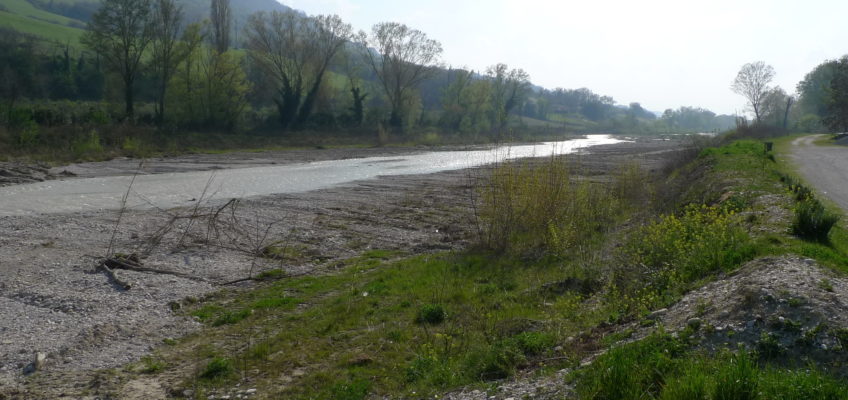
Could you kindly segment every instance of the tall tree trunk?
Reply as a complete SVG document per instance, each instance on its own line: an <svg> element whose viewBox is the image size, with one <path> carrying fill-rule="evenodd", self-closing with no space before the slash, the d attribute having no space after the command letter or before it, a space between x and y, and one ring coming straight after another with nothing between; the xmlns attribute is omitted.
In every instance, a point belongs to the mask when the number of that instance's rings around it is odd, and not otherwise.
<svg viewBox="0 0 848 400"><path fill-rule="evenodd" d="M133 79L130 77L125 77L124 81L125 87L125 113L127 118L132 119L134 116L134 102L133 83Z"/></svg>
<svg viewBox="0 0 848 400"><path fill-rule="evenodd" d="M793 103L793 99L790 95L787 99L787 102L784 115L783 125L783 129L786 130L788 127L788 117L792 103Z"/></svg>
<svg viewBox="0 0 848 400"><path fill-rule="evenodd" d="M310 89L307 93L302 104L299 109L297 117L295 121L295 127L299 127L306 123L312 112L322 82L325 69L322 69L318 74L315 81Z"/></svg>

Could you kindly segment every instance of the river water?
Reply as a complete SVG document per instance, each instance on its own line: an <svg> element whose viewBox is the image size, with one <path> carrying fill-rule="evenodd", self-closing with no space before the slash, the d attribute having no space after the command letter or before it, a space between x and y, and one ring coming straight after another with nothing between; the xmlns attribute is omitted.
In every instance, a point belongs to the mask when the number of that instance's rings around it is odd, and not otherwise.
<svg viewBox="0 0 848 400"><path fill-rule="evenodd" d="M397 157L375 157L262 167L146 175L85 178L51 181L0 188L0 216L14 216L51 213L67 213L102 210L118 210L131 182L133 187L127 201L128 208L168 208L191 205L207 190L202 199L210 201L285 193L300 193L388 175L424 174L475 167L511 159L568 154L592 146L622 142L608 135L590 135L584 139L526 145L503 146L485 150L428 152Z"/></svg>

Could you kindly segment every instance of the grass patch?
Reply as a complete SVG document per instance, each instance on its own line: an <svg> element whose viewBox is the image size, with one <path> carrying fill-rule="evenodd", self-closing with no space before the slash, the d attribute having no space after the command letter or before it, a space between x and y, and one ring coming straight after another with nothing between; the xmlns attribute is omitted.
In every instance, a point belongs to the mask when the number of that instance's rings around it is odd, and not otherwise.
<svg viewBox="0 0 848 400"><path fill-rule="evenodd" d="M641 341L614 348L599 358L587 368L574 374L580 398L595 399L639 399L643 398L670 399L844 399L846 391L844 383L814 368L798 370L777 369L757 362L756 358L744 351L726 352L712 356L691 352L686 337L677 338L665 333L657 333Z"/></svg>
<svg viewBox="0 0 848 400"><path fill-rule="evenodd" d="M188 339L186 344L223 341L229 345L215 345L216 351L224 351L234 371L252 377L261 387L271 387L281 374L292 376L293 382L276 394L285 398L311 398L320 393L337 396L340 390L353 396L361 394L359 382L368 381L367 392L372 395L414 395L434 394L461 385L476 384L513 375L520 369L533 365L535 360L548 357L565 338L599 322L604 314L581 309L582 296L575 292L553 296L539 288L542 283L560 281L566 272L561 265L543 262L517 267L521 260L477 254L417 256L391 261L392 253L372 252L348 262L348 266L337 275L280 280L222 303L205 305L191 312L210 327L200 336ZM194 352L182 355L201 363L206 353ZM251 346L243 346L229 340L246 337L251 336ZM294 372L301 366L310 366L305 374ZM204 384L214 386L216 381L206 379ZM258 371L278 371L269 375Z"/></svg>

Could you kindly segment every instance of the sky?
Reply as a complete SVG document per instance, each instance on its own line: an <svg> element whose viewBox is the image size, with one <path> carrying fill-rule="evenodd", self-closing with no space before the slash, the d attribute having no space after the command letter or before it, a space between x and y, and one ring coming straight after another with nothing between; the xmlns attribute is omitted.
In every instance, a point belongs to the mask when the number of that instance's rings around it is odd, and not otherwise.
<svg viewBox="0 0 848 400"><path fill-rule="evenodd" d="M791 94L805 75L822 62L848 54L848 0L644 0L640 1L600 0L278 0L284 4L311 14L337 14L356 29L369 31L373 24L386 21L399 22L420 30L443 44L445 65L483 71L488 66L500 62L528 71L533 83L548 88L588 88L596 93L612 96L620 105L638 101L647 109L656 111L694 105L727 115L746 112L745 99L730 91L730 84L743 64L762 60L776 70L775 83Z"/></svg>

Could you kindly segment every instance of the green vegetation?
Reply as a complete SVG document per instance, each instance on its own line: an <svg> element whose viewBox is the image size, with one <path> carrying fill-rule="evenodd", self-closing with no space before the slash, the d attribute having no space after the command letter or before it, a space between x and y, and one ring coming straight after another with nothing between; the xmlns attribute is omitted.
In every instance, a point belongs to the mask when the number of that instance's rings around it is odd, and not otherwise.
<svg viewBox="0 0 848 400"><path fill-rule="evenodd" d="M792 224L792 233L802 238L822 242L826 242L829 237L829 233L839 220L838 216L826 210L822 204L816 198L808 198L801 201L795 208L795 215Z"/></svg>
<svg viewBox="0 0 848 400"><path fill-rule="evenodd" d="M490 181L477 190L480 200L481 246L471 251L420 256L372 251L347 261L337 273L288 279L277 273L268 273L261 287L247 292L221 294L198 304L190 313L208 326L202 333L161 349L159 368L166 370L186 363L201 366L196 376L186 377L186 387L226 388L243 379L285 398L366 398L373 395L430 396L465 385L480 386L530 368L546 372L574 366L590 352L611 347L610 351L568 377L582 397L614 399L645 398L837 398L846 388L844 383L815 368L782 370L770 365L787 350L774 335L764 334L751 349L729 348L711 354L696 350L693 332L714 329L696 322L674 336L660 329L649 337L621 346L635 331L608 329L620 322L640 321L640 326L651 326L648 314L673 303L688 292L758 256L794 253L812 257L838 270L848 271L846 231L833 225L830 242L791 237L789 225L770 225L761 216L768 212L757 200L757 195L781 196L785 215L810 198L799 181L776 172L780 168L760 141L745 140L703 150L695 161L657 182L632 165L622 169L616 182L590 183L573 172L581 168L556 157L537 164L518 162L497 166ZM785 319L776 330L801 330L801 322ZM676 182L689 182L693 173L706 174L681 191ZM804 307L804 299L790 298L789 307ZM282 377L293 383L282 388L273 384ZM282 246L274 254L298 256ZM567 235L573 229L584 230L584 235ZM497 230L514 224L498 237Z"/></svg>
<svg viewBox="0 0 848 400"><path fill-rule="evenodd" d="M712 131L731 127L733 118L690 107L666 111L660 119L637 103L620 108L612 98L584 89L531 90L530 78L525 71L498 62L481 72L440 68L441 45L417 30L395 23L378 24L368 37L353 35L352 27L335 16L306 17L272 0L241 1L233 10L234 25L226 21L203 21L193 25L209 15L209 1L170 0L155 7L151 0L134 0L129 2L8 0L0 11L0 90L0 154L3 158L44 160L56 162L179 153L194 148L219 150L228 146L207 146L228 135L224 142L257 143L261 146L336 145L356 143L361 145L475 143L562 138L564 134L602 131L643 134ZM219 26L245 26L242 43L218 37ZM115 44L107 39L117 32L105 32L112 26L129 26L133 27ZM101 137L101 152L89 139L93 129ZM385 50L377 57L364 46ZM393 44L404 43L403 50Z"/></svg>
<svg viewBox="0 0 848 400"><path fill-rule="evenodd" d="M633 399L640 398L673 399L842 399L846 397L845 383L814 368L803 370L788 370L772 368L757 361L758 354L749 354L744 351L728 351L712 356L690 352L686 335L676 338L661 332L637 342L614 348L596 360L587 368L576 374L579 396L589 399Z"/></svg>

